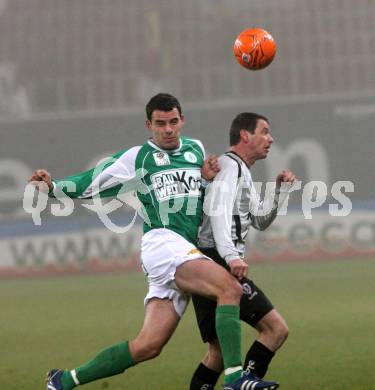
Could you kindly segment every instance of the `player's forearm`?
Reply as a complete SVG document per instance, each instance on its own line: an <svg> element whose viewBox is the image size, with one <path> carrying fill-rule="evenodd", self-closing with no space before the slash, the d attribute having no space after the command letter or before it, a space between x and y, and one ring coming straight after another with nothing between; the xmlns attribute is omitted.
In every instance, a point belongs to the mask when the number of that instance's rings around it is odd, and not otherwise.
<svg viewBox="0 0 375 390"><path fill-rule="evenodd" d="M218 252L223 259L225 259L225 260L228 265L230 261L235 260L241 258L241 254L235 249L234 245L226 247L225 245L216 245L216 248Z"/></svg>
<svg viewBox="0 0 375 390"><path fill-rule="evenodd" d="M222 229L218 228L219 229L213 229L214 236L216 248L221 257L228 263L232 260L240 258L238 250L237 250L230 234L226 231Z"/></svg>
<svg viewBox="0 0 375 390"><path fill-rule="evenodd" d="M96 196L105 197L114 196L121 192L132 191L136 188L139 181L134 172L134 162L129 160L128 155L131 153L136 156L136 147L125 152L119 152L95 167L89 170L66 177L62 179L53 181L54 191L52 196L58 196L56 192L62 192L66 195L72 198L91 198ZM123 155L124 157L121 162L118 158Z"/></svg>
<svg viewBox="0 0 375 390"><path fill-rule="evenodd" d="M252 226L258 230L264 230L270 226L275 219L277 215L277 207L276 209L272 209L272 211L268 214L264 216L253 216L252 219Z"/></svg>
<svg viewBox="0 0 375 390"><path fill-rule="evenodd" d="M251 215L252 222L252 226L258 230L264 230L270 226L277 217L277 213L280 208L289 196L289 191L282 186L278 185L275 190L273 199L267 198L259 205L258 212ZM266 211L271 210L266 214L264 213L265 209Z"/></svg>
<svg viewBox="0 0 375 390"><path fill-rule="evenodd" d="M215 243L216 248L221 257L228 263L231 260L239 258L239 254L233 241L231 230L232 226L231 225L232 219L231 213L226 218L223 216L211 217L210 220Z"/></svg>
<svg viewBox="0 0 375 390"><path fill-rule="evenodd" d="M58 196L61 192L71 198L87 198L91 197L91 193L88 193L87 196L84 196L86 190L92 182L93 169L88 171L76 174L60 179L55 179L51 182L53 187L49 194L49 195L53 197Z"/></svg>

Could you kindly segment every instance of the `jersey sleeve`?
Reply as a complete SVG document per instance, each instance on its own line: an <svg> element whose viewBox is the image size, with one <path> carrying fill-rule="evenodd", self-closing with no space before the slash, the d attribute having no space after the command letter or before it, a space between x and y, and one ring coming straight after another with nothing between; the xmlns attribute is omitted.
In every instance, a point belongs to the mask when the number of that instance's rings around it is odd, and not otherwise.
<svg viewBox="0 0 375 390"><path fill-rule="evenodd" d="M261 231L266 229L274 221L277 216L278 209L279 209L286 199L289 193L288 189L283 188L286 186L276 186L272 191L268 191L263 200L260 200L259 194L258 194L253 186L251 189L251 194L250 209L249 216L251 220L251 225L256 229Z"/></svg>
<svg viewBox="0 0 375 390"><path fill-rule="evenodd" d="M140 147L138 146L119 152L106 159L95 167L87 171L79 173L57 180L53 180L53 190L52 197L59 190L63 192L68 196L72 198L91 198L98 195L102 197L114 196L121 192L134 190L136 183L135 160Z"/></svg>
<svg viewBox="0 0 375 390"><path fill-rule="evenodd" d="M206 190L205 203L205 210L209 217L216 247L221 257L227 262L240 257L238 252L233 242L231 232L232 228L233 210L236 197L238 182L238 164L231 159L225 156L220 156L219 161L221 169L214 179L209 185Z"/></svg>

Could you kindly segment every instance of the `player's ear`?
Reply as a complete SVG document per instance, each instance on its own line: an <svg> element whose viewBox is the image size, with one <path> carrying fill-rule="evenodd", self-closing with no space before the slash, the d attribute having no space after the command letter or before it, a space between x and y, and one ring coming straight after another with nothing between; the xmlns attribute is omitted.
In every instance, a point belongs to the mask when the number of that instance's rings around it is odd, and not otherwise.
<svg viewBox="0 0 375 390"><path fill-rule="evenodd" d="M150 129L151 129L151 122L148 118L145 122L147 128Z"/></svg>
<svg viewBox="0 0 375 390"><path fill-rule="evenodd" d="M180 118L183 125L185 122L185 117L182 113L180 116Z"/></svg>
<svg viewBox="0 0 375 390"><path fill-rule="evenodd" d="M250 134L246 129L241 129L240 132L240 137L242 141L247 142L248 142Z"/></svg>

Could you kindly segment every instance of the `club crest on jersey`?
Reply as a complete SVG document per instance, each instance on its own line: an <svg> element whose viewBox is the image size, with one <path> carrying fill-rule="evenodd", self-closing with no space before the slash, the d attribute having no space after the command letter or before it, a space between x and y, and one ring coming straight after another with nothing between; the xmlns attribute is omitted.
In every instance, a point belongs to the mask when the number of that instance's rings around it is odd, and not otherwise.
<svg viewBox="0 0 375 390"><path fill-rule="evenodd" d="M170 163L169 157L167 153L160 151L153 153L153 155L155 162L157 166L162 166L169 165Z"/></svg>
<svg viewBox="0 0 375 390"><path fill-rule="evenodd" d="M171 199L189 196L190 197L199 197L201 194L201 176L200 169L172 169L158 172L150 176L154 193L158 201L163 201Z"/></svg>
<svg viewBox="0 0 375 390"><path fill-rule="evenodd" d="M197 159L196 155L195 155L191 152L185 152L184 155L185 160L191 163L196 163L198 159Z"/></svg>

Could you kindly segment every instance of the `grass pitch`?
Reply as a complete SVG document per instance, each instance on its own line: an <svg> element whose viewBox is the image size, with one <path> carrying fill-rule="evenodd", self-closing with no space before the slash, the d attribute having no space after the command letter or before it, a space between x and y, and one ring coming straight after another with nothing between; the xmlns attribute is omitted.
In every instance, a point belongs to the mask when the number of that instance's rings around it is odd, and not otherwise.
<svg viewBox="0 0 375 390"><path fill-rule="evenodd" d="M375 320L375 261L368 259L343 260L282 264L271 264L251 266L250 273L257 284L261 286L287 321L290 328L289 338L274 360L266 377L278 380L283 390L354 390L375 388L374 380L375 344L374 338ZM52 367L70 368L80 365L105 347L135 336L143 321L143 299L146 292L146 282L142 274L132 274L66 277L46 279L18 280L0 280L0 390L31 390L44 389L44 373ZM130 369L122 375L93 383L83 388L90 390L110 389L165 390L188 389L191 374L205 351L205 346L201 343L191 305L171 341L157 359L144 363ZM244 325L243 349L245 353L254 336L254 332Z"/></svg>

